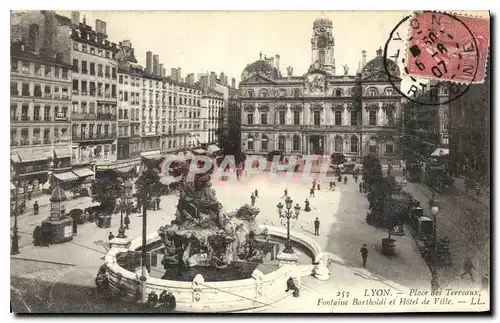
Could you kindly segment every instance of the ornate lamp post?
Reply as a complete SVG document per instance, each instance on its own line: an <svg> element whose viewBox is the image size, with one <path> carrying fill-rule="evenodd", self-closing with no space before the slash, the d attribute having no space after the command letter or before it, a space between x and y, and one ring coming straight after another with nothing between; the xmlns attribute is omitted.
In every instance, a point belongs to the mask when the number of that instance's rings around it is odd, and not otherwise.
<svg viewBox="0 0 500 323"><path fill-rule="evenodd" d="M277 208L280 219L286 219L287 223L287 238L285 248L282 252L291 254L294 253L291 245L290 234L290 219L298 219L300 212L301 207L297 204L292 208L293 200L288 196L285 201L285 206L280 202L277 204ZM286 208L284 211L284 206Z"/></svg>
<svg viewBox="0 0 500 323"><path fill-rule="evenodd" d="M126 238L125 231L125 227L123 221L123 212L125 208L125 210L127 217L129 214L129 208L128 203L129 199L131 196L132 188L132 184L127 180L124 184L123 196L122 197L121 205L120 210L121 208L120 219L120 227L118 231L118 235L117 237L122 239Z"/></svg>
<svg viewBox="0 0 500 323"><path fill-rule="evenodd" d="M18 218L18 188L17 184L18 183L14 184L15 188L15 199L14 220L14 225L12 231L12 235L11 250L10 255L15 255L20 253L19 248L19 241L17 220Z"/></svg>

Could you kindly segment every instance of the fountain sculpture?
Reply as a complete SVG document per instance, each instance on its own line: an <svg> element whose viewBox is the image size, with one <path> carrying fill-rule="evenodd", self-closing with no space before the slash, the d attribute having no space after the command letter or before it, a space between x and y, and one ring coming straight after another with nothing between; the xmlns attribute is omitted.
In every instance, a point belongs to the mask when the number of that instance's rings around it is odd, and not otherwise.
<svg viewBox="0 0 500 323"><path fill-rule="evenodd" d="M226 267L235 262L261 262L266 248L255 239L263 233L255 219L259 212L259 208L246 204L233 212L224 212L222 205L217 199L215 191L211 186L210 173L197 177L192 181L183 181L176 213L176 218L169 225L159 228L158 233L165 247L163 262L165 269L168 264L179 264L186 267L203 266L222 268Z"/></svg>

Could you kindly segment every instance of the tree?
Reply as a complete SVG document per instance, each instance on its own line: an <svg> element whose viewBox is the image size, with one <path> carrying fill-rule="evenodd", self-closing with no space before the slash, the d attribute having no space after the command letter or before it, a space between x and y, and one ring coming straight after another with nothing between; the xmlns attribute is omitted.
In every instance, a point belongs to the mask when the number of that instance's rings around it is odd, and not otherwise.
<svg viewBox="0 0 500 323"><path fill-rule="evenodd" d="M159 174L157 170L152 168L145 168L141 174L136 181L135 184L138 196L141 201L151 202L153 198L159 195L163 188L163 184L160 183L160 178Z"/></svg>
<svg viewBox="0 0 500 323"><path fill-rule="evenodd" d="M99 202L103 210L112 212L115 209L117 197L121 196L122 188L122 183L120 179L117 174L112 171L107 171L100 174L92 185L92 191L94 194L93 199L92 197L93 202Z"/></svg>
<svg viewBox="0 0 500 323"><path fill-rule="evenodd" d="M344 154L340 153L333 153L330 158L332 166L333 165L337 165L342 164L346 162L346 158Z"/></svg>

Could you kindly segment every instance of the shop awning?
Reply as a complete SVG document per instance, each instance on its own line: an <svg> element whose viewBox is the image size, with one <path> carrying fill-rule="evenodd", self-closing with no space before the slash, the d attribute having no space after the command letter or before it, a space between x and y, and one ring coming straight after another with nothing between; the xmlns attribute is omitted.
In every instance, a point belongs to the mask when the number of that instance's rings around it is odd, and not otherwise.
<svg viewBox="0 0 500 323"><path fill-rule="evenodd" d="M449 149L445 148L437 148L431 155L431 156L436 157L445 156L449 155Z"/></svg>
<svg viewBox="0 0 500 323"><path fill-rule="evenodd" d="M70 181L77 180L79 177L71 172L64 172L62 173L57 173L53 174L56 178L62 181Z"/></svg>
<svg viewBox="0 0 500 323"><path fill-rule="evenodd" d="M71 156L71 151L69 147L62 147L60 148L54 148L54 152L56 156L56 158L70 158Z"/></svg>
<svg viewBox="0 0 500 323"><path fill-rule="evenodd" d="M154 155L146 155L140 156L143 158L149 160L159 160L165 157L160 154L156 154Z"/></svg>
<svg viewBox="0 0 500 323"><path fill-rule="evenodd" d="M46 160L50 158L51 158L50 153L49 151L31 150L25 150L23 151L19 151L18 154L21 160L21 162L29 162Z"/></svg>
<svg viewBox="0 0 500 323"><path fill-rule="evenodd" d="M76 175L81 178L89 176L93 176L94 174L95 173L91 170L87 168L79 168L77 169L73 169L72 172Z"/></svg>
<svg viewBox="0 0 500 323"><path fill-rule="evenodd" d="M207 148L207 152L210 154L212 154L217 152L221 150L217 145L209 145Z"/></svg>
<svg viewBox="0 0 500 323"><path fill-rule="evenodd" d="M16 153L12 153L10 156L12 162L15 163L20 163L21 161L19 155Z"/></svg>

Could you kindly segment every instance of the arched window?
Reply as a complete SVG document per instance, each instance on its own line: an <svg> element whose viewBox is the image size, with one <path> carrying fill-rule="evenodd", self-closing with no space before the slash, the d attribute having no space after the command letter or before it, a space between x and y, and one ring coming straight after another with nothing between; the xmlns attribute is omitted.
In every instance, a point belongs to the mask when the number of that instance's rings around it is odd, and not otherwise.
<svg viewBox="0 0 500 323"><path fill-rule="evenodd" d="M334 151L340 153L344 152L343 151L343 141L342 137L338 136L336 136L335 139L335 147Z"/></svg>
<svg viewBox="0 0 500 323"><path fill-rule="evenodd" d="M279 136L278 143L278 150L283 151L287 150L285 148L286 139L285 136Z"/></svg>
<svg viewBox="0 0 500 323"><path fill-rule="evenodd" d="M287 93L285 89L280 89L278 92L279 97L286 97Z"/></svg>
<svg viewBox="0 0 500 323"><path fill-rule="evenodd" d="M376 88L372 87L373 88L369 88L367 91L368 96L374 96L378 95L378 90Z"/></svg>
<svg viewBox="0 0 500 323"><path fill-rule="evenodd" d="M358 147L359 141L357 137L352 135L350 145L350 149L351 153L357 153L358 151Z"/></svg>
<svg viewBox="0 0 500 323"><path fill-rule="evenodd" d="M267 135L262 135L261 142L261 151L267 151L268 149L268 139Z"/></svg>
<svg viewBox="0 0 500 323"><path fill-rule="evenodd" d="M300 141L300 136L296 135L294 135L293 140L293 151L300 151L300 145L301 139Z"/></svg>
<svg viewBox="0 0 500 323"><path fill-rule="evenodd" d="M301 96L301 90L299 89L294 89L293 92L294 97L296 98L300 98Z"/></svg>
<svg viewBox="0 0 500 323"><path fill-rule="evenodd" d="M387 96L393 96L394 94L394 89L390 87L386 88L384 91L384 95Z"/></svg>
<svg viewBox="0 0 500 323"><path fill-rule="evenodd" d="M335 96L338 97L342 96L343 94L341 89L336 89L335 92Z"/></svg>
<svg viewBox="0 0 500 323"><path fill-rule="evenodd" d="M252 90L248 90L247 93L248 98L249 97L253 97L254 95L254 91Z"/></svg>
<svg viewBox="0 0 500 323"><path fill-rule="evenodd" d="M259 96L262 97L268 97L269 95L269 91L266 89L261 89L259 92Z"/></svg>

